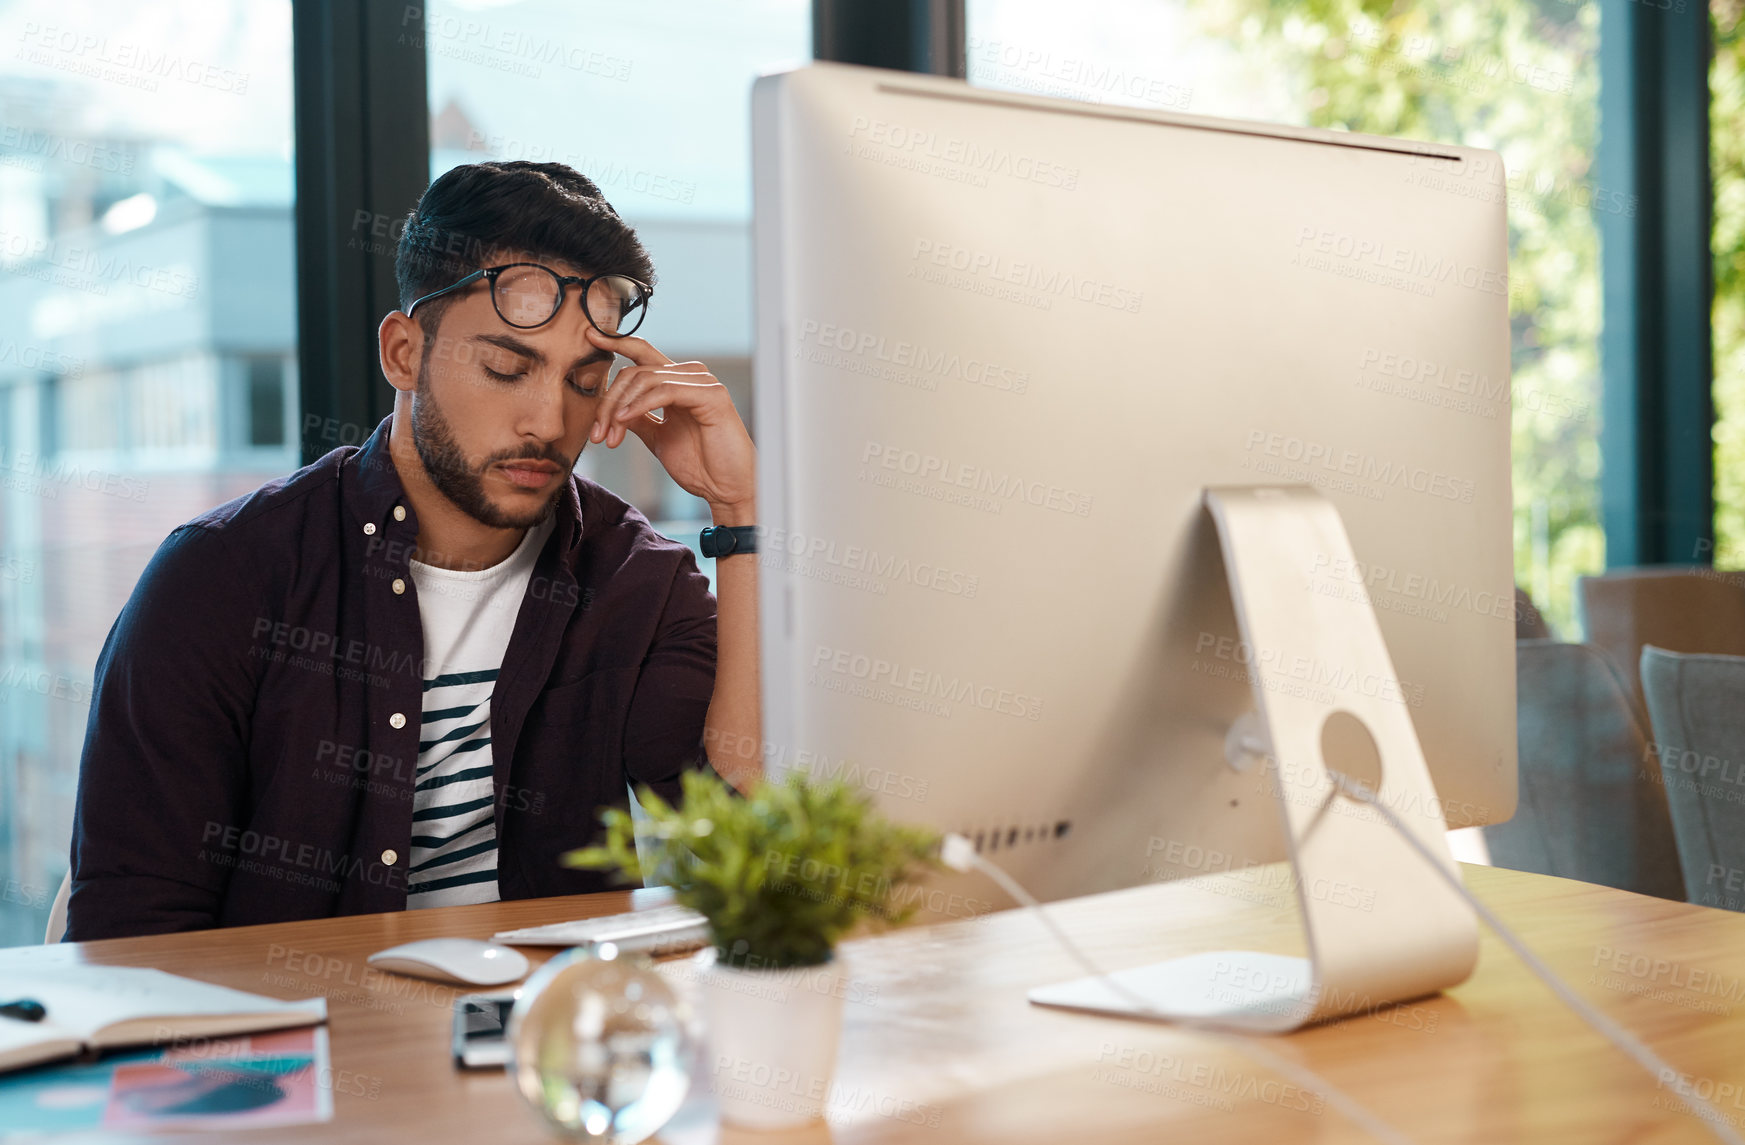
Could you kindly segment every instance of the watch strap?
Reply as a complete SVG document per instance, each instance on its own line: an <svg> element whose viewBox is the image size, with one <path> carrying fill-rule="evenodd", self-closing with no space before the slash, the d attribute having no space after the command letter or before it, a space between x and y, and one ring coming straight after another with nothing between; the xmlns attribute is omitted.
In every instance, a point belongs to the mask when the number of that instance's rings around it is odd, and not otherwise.
<svg viewBox="0 0 1745 1145"><path fill-rule="evenodd" d="M757 526L743 526L711 526L703 529L700 535L700 549L705 557L718 558L736 554L757 553Z"/></svg>

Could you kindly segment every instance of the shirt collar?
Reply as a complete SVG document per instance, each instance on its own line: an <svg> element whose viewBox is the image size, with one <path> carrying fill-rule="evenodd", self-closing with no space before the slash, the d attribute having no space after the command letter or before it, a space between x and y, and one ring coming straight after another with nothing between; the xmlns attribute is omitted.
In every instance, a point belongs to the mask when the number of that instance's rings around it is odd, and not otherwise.
<svg viewBox="0 0 1745 1145"><path fill-rule="evenodd" d="M366 535L401 534L408 542L417 535L416 517L391 456L389 441L393 417L385 417L362 446L349 458L342 461L342 470L350 470L351 481L341 481L349 509ZM583 519L577 479L572 472L558 495L554 512L557 551L565 567L572 568L580 547ZM405 509L403 518L395 516L396 507ZM408 543L404 550L409 554L412 546Z"/></svg>

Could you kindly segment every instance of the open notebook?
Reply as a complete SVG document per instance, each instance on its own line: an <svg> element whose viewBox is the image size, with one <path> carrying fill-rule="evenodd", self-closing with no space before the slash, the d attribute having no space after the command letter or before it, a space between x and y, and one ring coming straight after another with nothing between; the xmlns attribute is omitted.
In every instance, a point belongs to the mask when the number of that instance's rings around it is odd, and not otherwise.
<svg viewBox="0 0 1745 1145"><path fill-rule="evenodd" d="M0 973L0 1002L34 998L47 1009L43 1021L31 1022L0 1016L0 1072L78 1055L85 1050L160 1043L184 1039L222 1036L317 1024L326 1021L326 1001L322 998L282 1001L143 968L73 965L23 969L9 967Z"/></svg>

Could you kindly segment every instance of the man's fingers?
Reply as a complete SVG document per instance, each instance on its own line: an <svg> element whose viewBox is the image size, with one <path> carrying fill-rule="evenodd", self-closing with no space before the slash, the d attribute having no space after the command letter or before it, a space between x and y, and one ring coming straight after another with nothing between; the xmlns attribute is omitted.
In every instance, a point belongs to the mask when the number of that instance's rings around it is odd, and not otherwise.
<svg viewBox="0 0 1745 1145"><path fill-rule="evenodd" d="M624 390L609 411L601 411L608 422L633 419L636 413L673 404L688 408L700 408L715 401L726 399L726 388L711 377L707 382L696 381L697 375L664 370L651 370L643 373ZM658 390L661 398L651 400L648 395Z"/></svg>
<svg viewBox="0 0 1745 1145"><path fill-rule="evenodd" d="M612 417L614 423L634 422L656 408L701 408L719 399L726 392L717 381L706 384L668 379L660 380L650 378L641 384L615 407ZM664 419L655 419L656 425Z"/></svg>
<svg viewBox="0 0 1745 1145"><path fill-rule="evenodd" d="M634 336L622 337L612 337L604 334L590 324L586 329L587 335L593 343L626 357L638 365L671 365L671 359L643 339Z"/></svg>
<svg viewBox="0 0 1745 1145"><path fill-rule="evenodd" d="M646 379L660 371L662 367L633 365L624 368L613 381L605 396L596 409L595 427L590 431L590 440L603 440L602 435L608 431L614 423L616 410L635 393L639 390Z"/></svg>

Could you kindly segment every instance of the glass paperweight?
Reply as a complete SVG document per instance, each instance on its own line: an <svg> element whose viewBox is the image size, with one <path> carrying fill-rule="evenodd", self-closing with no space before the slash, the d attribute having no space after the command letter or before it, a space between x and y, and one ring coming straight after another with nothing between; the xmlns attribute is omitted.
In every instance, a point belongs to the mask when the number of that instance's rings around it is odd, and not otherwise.
<svg viewBox="0 0 1745 1145"><path fill-rule="evenodd" d="M607 943L596 949L577 948L554 957L527 981L511 1011L506 1032L510 1056L508 1072L519 1093L558 1135L571 1140L629 1145L652 1136L674 1116L688 1092L700 1042L692 1010L655 971L646 955L621 953Z"/></svg>

